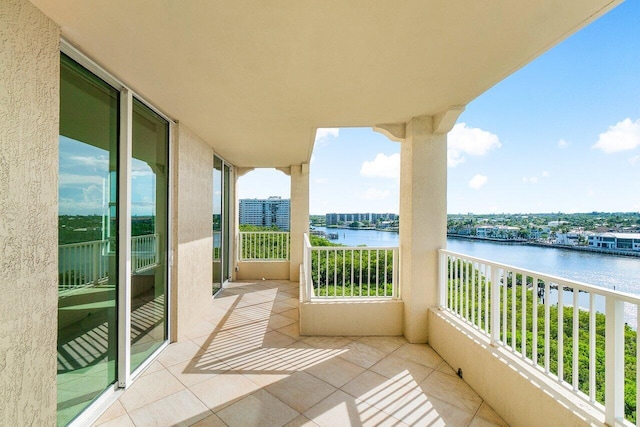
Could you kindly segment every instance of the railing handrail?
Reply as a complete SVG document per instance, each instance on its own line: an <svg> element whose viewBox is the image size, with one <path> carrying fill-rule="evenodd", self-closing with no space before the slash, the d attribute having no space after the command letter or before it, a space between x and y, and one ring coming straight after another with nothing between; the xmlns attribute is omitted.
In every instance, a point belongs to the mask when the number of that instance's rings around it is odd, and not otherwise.
<svg viewBox="0 0 640 427"><path fill-rule="evenodd" d="M86 241L68 244L60 245L58 245L58 248L69 248L74 247L89 246L106 242L110 242L108 241L110 240L106 239L104 240L100 240Z"/></svg>
<svg viewBox="0 0 640 427"><path fill-rule="evenodd" d="M239 234L285 234L290 234L290 232L286 231L239 231Z"/></svg>
<svg viewBox="0 0 640 427"><path fill-rule="evenodd" d="M88 246L108 242L112 239L104 239L101 240L86 241L62 245L58 245L58 248L67 248L84 246ZM153 233L155 234L151 234L136 236L132 236L132 241L137 240L141 240L142 238L157 237L157 234Z"/></svg>
<svg viewBox="0 0 640 427"><path fill-rule="evenodd" d="M640 296L620 291L589 284L570 279L559 277L536 271L488 260L459 253L444 249L440 249L439 253L464 258L470 261L477 262L506 270L518 270L518 272L529 276L534 276L541 280L551 282L560 285L564 285L584 291L591 292L604 296L609 296L620 299L624 302L635 304L640 304Z"/></svg>
<svg viewBox="0 0 640 427"><path fill-rule="evenodd" d="M324 250L328 251L333 250L366 250L370 251L375 250L390 250L399 249L399 246L386 246L388 247L380 246L373 247L367 246L310 246L314 250L318 250L322 251Z"/></svg>

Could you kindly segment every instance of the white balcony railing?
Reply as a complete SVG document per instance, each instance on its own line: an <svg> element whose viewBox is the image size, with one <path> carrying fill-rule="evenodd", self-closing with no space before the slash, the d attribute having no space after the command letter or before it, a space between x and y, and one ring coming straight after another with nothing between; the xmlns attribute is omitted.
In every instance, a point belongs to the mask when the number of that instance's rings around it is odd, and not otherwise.
<svg viewBox="0 0 640 427"><path fill-rule="evenodd" d="M106 282L108 278L110 261L115 255L114 243L107 240L84 242L59 246L59 292L65 292ZM132 252L132 273L136 274L158 266L158 243L157 234L137 236L131 238Z"/></svg>
<svg viewBox="0 0 640 427"><path fill-rule="evenodd" d="M312 246L306 233L304 237L305 247L303 262L303 269L305 277L305 300L332 298L398 298L398 247L378 247Z"/></svg>
<svg viewBox="0 0 640 427"><path fill-rule="evenodd" d="M640 370L640 345L637 316L640 305L640 297L464 255L444 250L440 250L439 306L449 311L486 335L494 346L501 346L527 362L531 367L558 380L561 386L573 391L575 395L604 411L607 424L621 423L626 416L627 422L635 417L636 409L640 407L640 382L637 374Z"/></svg>
<svg viewBox="0 0 640 427"><path fill-rule="evenodd" d="M106 282L108 278L109 268L109 249L110 245L108 240L101 240L64 245L60 245L58 250L59 254L59 291L66 291Z"/></svg>
<svg viewBox="0 0 640 427"><path fill-rule="evenodd" d="M241 261L265 262L276 261L288 261L290 256L290 232L239 232L238 259Z"/></svg>

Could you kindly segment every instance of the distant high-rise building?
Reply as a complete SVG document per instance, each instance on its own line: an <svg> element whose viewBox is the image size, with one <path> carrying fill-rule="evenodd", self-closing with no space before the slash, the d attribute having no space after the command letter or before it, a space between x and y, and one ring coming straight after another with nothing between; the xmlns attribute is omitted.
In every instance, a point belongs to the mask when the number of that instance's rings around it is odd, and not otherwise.
<svg viewBox="0 0 640 427"><path fill-rule="evenodd" d="M241 199L239 209L239 221L241 225L245 224L249 225L264 226L269 227L274 225L284 231L289 231L290 227L290 200L275 196L265 199Z"/></svg>
<svg viewBox="0 0 640 427"><path fill-rule="evenodd" d="M398 220L398 214L388 213L384 213L380 214L376 213L329 213L325 215L326 225L328 226L332 225L336 225L347 222L348 223L356 221L369 221L375 223L379 221L390 220Z"/></svg>

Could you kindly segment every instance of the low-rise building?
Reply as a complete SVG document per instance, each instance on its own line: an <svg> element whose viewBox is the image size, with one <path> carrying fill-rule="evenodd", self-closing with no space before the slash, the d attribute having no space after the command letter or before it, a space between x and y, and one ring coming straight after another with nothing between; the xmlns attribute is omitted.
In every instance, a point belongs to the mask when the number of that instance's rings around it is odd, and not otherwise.
<svg viewBox="0 0 640 427"><path fill-rule="evenodd" d="M599 233L588 236L588 244L590 247L599 248L612 249L627 250L640 251L640 233L616 233L610 232L608 233Z"/></svg>
<svg viewBox="0 0 640 427"><path fill-rule="evenodd" d="M476 227L476 236L481 237L489 238L508 239L516 239L521 228L517 227L500 225L496 226L489 226L485 225Z"/></svg>

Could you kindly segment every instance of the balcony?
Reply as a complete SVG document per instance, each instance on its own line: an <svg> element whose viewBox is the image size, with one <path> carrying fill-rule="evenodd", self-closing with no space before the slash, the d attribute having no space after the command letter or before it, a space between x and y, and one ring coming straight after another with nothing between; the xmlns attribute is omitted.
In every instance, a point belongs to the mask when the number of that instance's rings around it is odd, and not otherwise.
<svg viewBox="0 0 640 427"><path fill-rule="evenodd" d="M616 423L624 413L621 338L625 320L619 306L636 301L617 293L604 293L606 314L605 408L564 383L567 361L558 372L540 360L527 360L529 345L510 347L498 307L499 277L484 270L483 314L473 322L466 315L468 293L460 291L460 274L448 278L438 266L438 250L446 246L447 136L467 103L566 37L615 7L621 1L464 3L409 1L404 8L391 1L371 3L366 9L353 2L297 2L284 9L260 3L181 2L179 9L160 2L142 11L135 1L81 2L10 0L1 3L3 104L0 208L1 282L7 284L0 307L2 321L0 417L5 425L53 425L56 421L56 343L66 342L55 327L76 316L58 300L57 290L75 297L89 290L108 290L103 273L113 251L102 241L80 249L96 263L59 270L57 219L65 198L56 185L66 183L99 185L98 181L60 176L60 151L54 142L66 134L60 123L72 122L83 142L110 151L109 170L118 169L118 186L112 181L114 198L86 198L84 202L114 201L123 259L113 276L124 277L109 309L121 307L113 340L123 344L110 363L119 367L96 392L102 394L82 415L88 419L102 409L103 399L118 398L101 420L113 424L285 424L293 420L323 424L474 424L501 423L482 398L512 425ZM400 143L400 245L391 296L386 294L387 276L379 276L374 298L326 298L320 288L296 287L304 255L303 234L309 230L309 168L316 129L330 126L370 126ZM232 284L212 301L213 260L235 259L232 240L222 255L211 250L214 154L228 161L229 201L237 200L234 182L250 168L272 167L291 175L291 238L288 261L221 263L223 276L259 280ZM136 294L146 303L149 271L134 279L130 273L158 263L143 250L128 250L132 212L132 183L140 177L130 161L135 157L155 158L153 172L168 178L156 181L156 196L168 197L167 209L156 218L167 232L160 245L167 276L165 298L154 294L167 328L154 343L167 347L139 378L125 367L132 363L128 304ZM96 121L80 97L69 96L60 82L61 49L78 63L87 80L110 93L103 121ZM133 109L165 115L162 150L134 146ZM597 292L561 281L558 305L572 311L563 287ZM65 98L86 120L60 113ZM305 331L307 320L330 331ZM93 326L80 330L76 348L83 349L83 337ZM335 337L301 337L300 332ZM541 278L552 292L554 280ZM63 322L54 321L61 306ZM88 171L93 165L79 157ZM232 205L227 218L236 219Z"/></svg>
<svg viewBox="0 0 640 427"><path fill-rule="evenodd" d="M405 425L502 426L507 424L452 369L432 348L425 344L409 344L403 337L300 337L298 320L299 284L284 281L232 282L209 306L207 318L186 332L177 343L170 345L135 383L119 397L94 425L187 425L204 426L313 425L326 426L349 425Z"/></svg>

